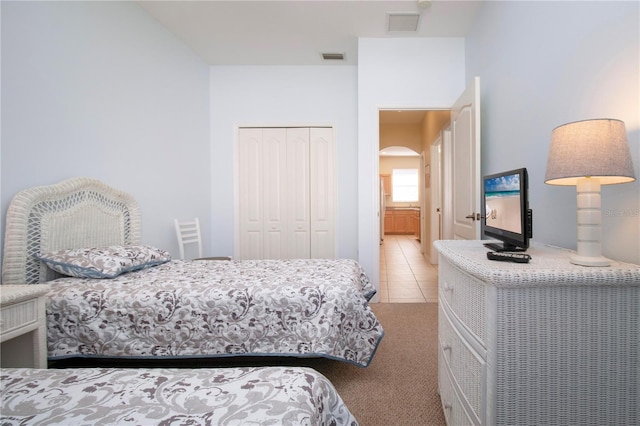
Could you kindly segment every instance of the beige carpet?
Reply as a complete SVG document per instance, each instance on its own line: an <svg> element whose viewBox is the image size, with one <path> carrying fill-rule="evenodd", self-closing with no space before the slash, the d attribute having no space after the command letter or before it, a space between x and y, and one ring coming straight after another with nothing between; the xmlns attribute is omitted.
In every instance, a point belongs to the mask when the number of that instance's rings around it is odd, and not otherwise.
<svg viewBox="0 0 640 426"><path fill-rule="evenodd" d="M320 358L308 359L304 358L280 357L219 358L206 360L177 360L173 362L161 361L160 365L184 368L242 365L300 365L312 367L329 378L348 407L362 426L421 426L445 424L439 396L437 392L437 303L385 304L370 305L383 326L385 334L369 367L361 368L347 363ZM151 361L126 361L118 360L111 363L107 360L76 359L50 363L49 367L60 368L75 366L110 366L153 367L159 365Z"/></svg>
<svg viewBox="0 0 640 426"><path fill-rule="evenodd" d="M371 364L365 369L343 363L319 359L307 361L309 365L315 368L330 379L349 408L362 426L403 425L444 425L445 423L437 387L437 304L372 304L372 308L382 324L385 331L385 335Z"/></svg>

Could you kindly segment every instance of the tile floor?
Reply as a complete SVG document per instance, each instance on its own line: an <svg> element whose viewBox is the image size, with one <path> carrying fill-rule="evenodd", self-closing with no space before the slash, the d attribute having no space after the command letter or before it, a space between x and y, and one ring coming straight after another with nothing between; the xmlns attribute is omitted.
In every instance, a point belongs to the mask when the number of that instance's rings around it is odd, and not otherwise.
<svg viewBox="0 0 640 426"><path fill-rule="evenodd" d="M419 244L415 237L410 235L386 235L380 247L380 303L437 303L438 270L436 265L432 265L421 253Z"/></svg>

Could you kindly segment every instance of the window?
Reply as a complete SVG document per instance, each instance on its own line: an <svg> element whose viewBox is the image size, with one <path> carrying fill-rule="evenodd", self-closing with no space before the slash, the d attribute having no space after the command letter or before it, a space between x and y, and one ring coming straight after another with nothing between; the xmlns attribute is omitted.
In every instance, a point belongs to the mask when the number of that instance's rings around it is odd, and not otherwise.
<svg viewBox="0 0 640 426"><path fill-rule="evenodd" d="M418 169L392 169L392 185L393 189L392 194L392 198L393 202L415 202L419 201L418 184L419 184L418 175Z"/></svg>

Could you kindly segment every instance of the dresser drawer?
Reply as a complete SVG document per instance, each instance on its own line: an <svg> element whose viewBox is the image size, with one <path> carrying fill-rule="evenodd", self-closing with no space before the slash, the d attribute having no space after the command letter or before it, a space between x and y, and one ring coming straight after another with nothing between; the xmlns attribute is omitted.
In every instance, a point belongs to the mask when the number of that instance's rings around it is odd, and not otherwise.
<svg viewBox="0 0 640 426"><path fill-rule="evenodd" d="M450 377L451 373L445 360L445 353L440 345L438 355L439 359L438 378L440 396L444 414L447 425L452 426L459 426L474 425L474 422L470 420L465 411L463 405L455 391Z"/></svg>
<svg viewBox="0 0 640 426"><path fill-rule="evenodd" d="M439 289L441 296L445 298L454 312L471 332L475 334L482 344L486 346L485 295L485 286L481 281L462 271L441 256L439 266Z"/></svg>
<svg viewBox="0 0 640 426"><path fill-rule="evenodd" d="M451 371L451 376L461 393L460 397L472 412L471 417L476 419L478 423L483 416L484 398L484 389L486 365L485 361L464 341L460 334L456 332L455 328L440 304L439 309L438 325L439 329L440 349L442 356L442 360L447 369Z"/></svg>
<svg viewBox="0 0 640 426"><path fill-rule="evenodd" d="M0 311L0 330L3 342L7 338L11 338L15 331L31 326L35 328L38 322L38 299L32 299L2 307Z"/></svg>

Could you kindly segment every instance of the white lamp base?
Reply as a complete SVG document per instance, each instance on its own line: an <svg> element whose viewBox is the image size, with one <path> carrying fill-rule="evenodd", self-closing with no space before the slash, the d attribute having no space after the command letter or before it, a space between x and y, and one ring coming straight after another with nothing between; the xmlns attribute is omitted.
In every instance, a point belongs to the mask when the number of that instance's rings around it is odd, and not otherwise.
<svg viewBox="0 0 640 426"><path fill-rule="evenodd" d="M587 266L609 266L612 262L601 255L601 200L600 191L601 185L598 178L582 178L577 181L577 253L570 258L570 262L578 265Z"/></svg>
<svg viewBox="0 0 640 426"><path fill-rule="evenodd" d="M597 267L610 266L611 264L611 260L602 256L582 256L575 254L570 257L570 261L571 263L583 266Z"/></svg>

